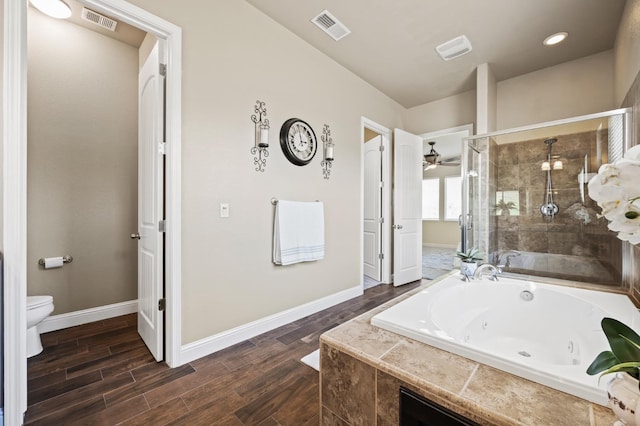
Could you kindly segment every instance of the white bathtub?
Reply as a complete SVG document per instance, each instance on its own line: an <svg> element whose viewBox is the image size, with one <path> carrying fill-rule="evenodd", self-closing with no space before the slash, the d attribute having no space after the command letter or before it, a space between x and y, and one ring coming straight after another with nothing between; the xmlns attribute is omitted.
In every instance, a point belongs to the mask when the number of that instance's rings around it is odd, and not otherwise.
<svg viewBox="0 0 640 426"><path fill-rule="evenodd" d="M403 301L374 316L371 321L372 325L388 330L511 373L602 405L607 403L606 385L609 380L606 376L598 384L598 376L586 375L586 369L598 353L610 348L599 323L603 317L615 318L636 330L640 330L640 315L627 296L623 295L500 277L498 282L483 280L464 282L455 275L447 277Z"/></svg>

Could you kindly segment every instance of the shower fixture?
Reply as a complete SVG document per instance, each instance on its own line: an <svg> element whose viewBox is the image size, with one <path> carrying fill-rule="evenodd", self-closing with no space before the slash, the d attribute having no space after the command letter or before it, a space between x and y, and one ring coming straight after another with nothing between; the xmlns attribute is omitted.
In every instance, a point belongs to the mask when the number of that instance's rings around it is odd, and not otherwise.
<svg viewBox="0 0 640 426"><path fill-rule="evenodd" d="M559 211L558 205L554 203L553 196L551 172L552 146L557 140L556 138L550 138L543 141L547 146L547 157L542 166L542 170L547 172L546 186L544 203L540 206L540 210L543 216L553 218ZM554 164L553 169L562 169L562 164L559 159ZM559 167L555 167L559 164Z"/></svg>

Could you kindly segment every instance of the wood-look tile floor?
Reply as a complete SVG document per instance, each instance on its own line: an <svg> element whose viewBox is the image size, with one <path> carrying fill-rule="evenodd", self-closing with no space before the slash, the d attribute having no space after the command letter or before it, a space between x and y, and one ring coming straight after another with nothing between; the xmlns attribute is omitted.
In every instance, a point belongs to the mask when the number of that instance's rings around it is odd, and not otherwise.
<svg viewBox="0 0 640 426"><path fill-rule="evenodd" d="M382 285L365 290L363 295L172 370L164 363L156 363L138 335L135 313L41 335L45 351L28 360L28 408L24 423L38 425L113 425L117 424L132 425L317 425L319 421L319 403L318 372L299 361L302 357L318 348L320 334L419 285L419 281L396 288L390 285Z"/></svg>

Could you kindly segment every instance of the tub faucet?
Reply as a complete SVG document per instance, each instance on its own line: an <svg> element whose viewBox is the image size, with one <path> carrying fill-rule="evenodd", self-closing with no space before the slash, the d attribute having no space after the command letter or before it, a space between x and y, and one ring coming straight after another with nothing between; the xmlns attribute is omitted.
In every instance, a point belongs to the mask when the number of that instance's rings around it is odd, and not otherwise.
<svg viewBox="0 0 640 426"><path fill-rule="evenodd" d="M521 252L520 252L516 250L506 250L499 254L497 263L498 273L502 273L502 269L504 268L508 268L510 266L509 262L512 257L516 257L521 255ZM507 259L506 260L502 262L503 257Z"/></svg>
<svg viewBox="0 0 640 426"><path fill-rule="evenodd" d="M475 272L473 276L474 279L482 279L484 271L488 269L491 273L491 278L489 278L493 281L498 281L498 279L497 275L501 273L500 269L492 264L486 263L485 264L479 265Z"/></svg>

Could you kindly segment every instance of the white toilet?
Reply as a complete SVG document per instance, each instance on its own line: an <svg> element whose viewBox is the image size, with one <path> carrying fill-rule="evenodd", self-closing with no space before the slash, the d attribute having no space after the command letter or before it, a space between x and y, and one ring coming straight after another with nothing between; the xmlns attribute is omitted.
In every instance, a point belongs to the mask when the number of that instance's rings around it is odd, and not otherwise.
<svg viewBox="0 0 640 426"><path fill-rule="evenodd" d="M32 357L42 352L43 348L41 341L40 334L38 330L38 324L51 314L54 309L53 297L48 295L42 295L40 296L27 296L27 303L27 357Z"/></svg>

